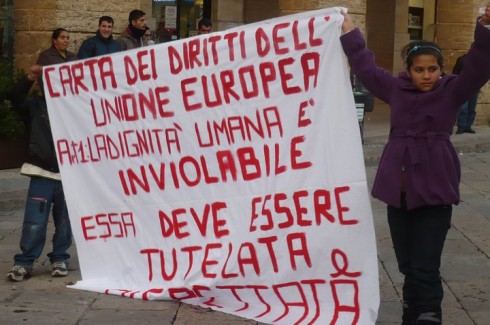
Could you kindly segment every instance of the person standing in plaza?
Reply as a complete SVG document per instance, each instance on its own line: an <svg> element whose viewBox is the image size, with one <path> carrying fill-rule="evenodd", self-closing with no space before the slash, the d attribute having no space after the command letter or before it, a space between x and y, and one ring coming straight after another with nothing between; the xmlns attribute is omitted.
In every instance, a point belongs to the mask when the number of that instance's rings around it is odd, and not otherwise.
<svg viewBox="0 0 490 325"><path fill-rule="evenodd" d="M473 124L476 116L476 108L478 99L479 91L462 105L459 112L457 122L457 127L456 134L460 134L467 133L474 134L477 132L471 128ZM464 62L467 54L463 54L462 56L458 57L455 65L452 72L454 74L460 74L464 66Z"/></svg>
<svg viewBox="0 0 490 325"><path fill-rule="evenodd" d="M474 43L467 55L464 68L460 75L443 74L444 60L440 49L434 42L416 41L409 43L402 51L406 70L396 76L376 65L373 53L368 49L361 33L347 13L342 12L343 16L341 43L351 68L355 75L372 94L390 105L390 134L381 157L372 189L372 196L387 204L388 222L399 269L404 276L402 324L442 324L442 311L443 289L440 274L441 257L447 233L451 225L452 205L460 202L459 186L461 175L460 161L450 139L460 106L474 95L490 79L490 28L490 2L488 2L484 14L479 18L475 28Z"/></svg>
<svg viewBox="0 0 490 325"><path fill-rule="evenodd" d="M119 44L121 50L128 50L144 46L143 37L146 31L146 16L145 12L136 9L131 11L128 18L129 24L125 30L121 34L117 41Z"/></svg>
<svg viewBox="0 0 490 325"><path fill-rule="evenodd" d="M112 17L108 16L103 16L99 18L99 22L98 29L95 36L89 38L83 41L81 45L77 55L78 59L82 59L89 58L102 55L114 53L120 51L120 47L118 42L114 39L112 34L114 25L114 21Z"/></svg>
<svg viewBox="0 0 490 325"><path fill-rule="evenodd" d="M58 28L52 32L52 46L40 54L36 65L32 66L27 75L17 83L11 97L14 108L23 116L27 118L30 122L27 128L29 135L29 141L27 158L21 169L20 173L30 177L30 181L26 201L20 245L21 252L14 256L14 266L7 274L7 278L12 281L21 281L31 276L33 268L34 261L40 257L45 245L49 215L52 211L55 229L52 239L52 251L48 255L50 263L50 272L53 277L64 276L68 275L68 263L70 256L67 251L72 243L72 233L53 140L48 118L47 104L42 92L42 70L44 66L76 60L76 56L67 50L69 42L69 34L66 29ZM27 98L27 94L32 88L38 92ZM38 83L37 87L33 87L34 82Z"/></svg>

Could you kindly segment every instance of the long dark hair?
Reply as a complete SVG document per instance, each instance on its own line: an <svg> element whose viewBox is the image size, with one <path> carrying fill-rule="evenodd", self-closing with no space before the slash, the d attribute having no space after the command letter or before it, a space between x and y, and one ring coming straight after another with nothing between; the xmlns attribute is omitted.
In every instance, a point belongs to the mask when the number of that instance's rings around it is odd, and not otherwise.
<svg viewBox="0 0 490 325"><path fill-rule="evenodd" d="M58 28L54 30L52 34L52 40L54 40L58 38L62 32L67 32L69 31L63 28Z"/></svg>
<svg viewBox="0 0 490 325"><path fill-rule="evenodd" d="M413 63L414 58L420 55L432 55L436 57L438 64L442 70L444 66L444 59L441 50L437 44L433 42L429 41L422 40L420 41L415 41L408 44L403 48L401 54L404 61L406 69L409 70Z"/></svg>

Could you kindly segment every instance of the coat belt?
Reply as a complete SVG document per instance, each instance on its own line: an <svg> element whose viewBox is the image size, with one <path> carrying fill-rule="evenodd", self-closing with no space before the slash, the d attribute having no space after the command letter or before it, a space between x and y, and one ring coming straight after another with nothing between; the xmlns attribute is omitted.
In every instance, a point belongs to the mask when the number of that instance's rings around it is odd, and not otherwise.
<svg viewBox="0 0 490 325"><path fill-rule="evenodd" d="M430 148L436 143L441 142L445 142L449 141L450 134L446 132L419 132L410 130L406 131L394 131L392 130L389 135L389 139L404 139L406 143L407 148L409 152L410 160L410 164L415 165L421 161L416 141L419 140L425 140L427 143L427 147Z"/></svg>

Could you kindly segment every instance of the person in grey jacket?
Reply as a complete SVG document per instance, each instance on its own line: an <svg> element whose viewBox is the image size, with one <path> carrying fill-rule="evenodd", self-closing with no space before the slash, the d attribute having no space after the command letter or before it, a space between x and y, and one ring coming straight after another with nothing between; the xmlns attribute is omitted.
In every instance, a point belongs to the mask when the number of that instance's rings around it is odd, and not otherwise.
<svg viewBox="0 0 490 325"><path fill-rule="evenodd" d="M113 18L109 16L103 16L99 18L99 22L98 29L95 36L89 38L83 41L81 45L77 55L78 59L83 59L117 52L121 50L118 42L114 39L112 34L113 30L114 22Z"/></svg>
<svg viewBox="0 0 490 325"><path fill-rule="evenodd" d="M146 15L144 11L138 10L132 10L129 15L128 19L129 23L128 27L122 32L120 36L117 40L122 51L128 50L144 46L143 41L143 37L145 33L146 29Z"/></svg>
<svg viewBox="0 0 490 325"><path fill-rule="evenodd" d="M348 14L344 13L343 34L340 40L353 72L368 91L390 105L390 134L381 157L371 194L387 204L388 222L400 272L404 275L402 324L440 324L442 320L442 308L443 290L440 274L441 255L448 230L451 225L452 205L460 202L459 184L461 175L459 159L450 139L460 106L478 91L490 79L490 28L490 1L483 16L479 18L475 29L474 44L468 53L463 71L458 75L443 73L444 63L440 48L434 42L418 41L410 43L402 51L407 70L396 76L376 65L373 53L367 49L364 38Z"/></svg>
<svg viewBox="0 0 490 325"><path fill-rule="evenodd" d="M42 70L44 66L76 60L76 56L67 50L70 35L66 29L58 28L52 32L52 46L40 54L36 65L31 67L27 76L19 81L14 88L11 98L14 107L22 116L24 120L28 120L29 141L27 158L21 169L21 174L31 177L30 181L26 201L20 246L21 252L14 256L14 266L7 274L7 278L12 281L20 281L31 277L34 261L39 258L44 248L47 234L47 227L50 213L52 213L55 228L55 232L52 238L53 248L48 255L51 264L50 269L51 275L55 277L68 275L68 263L70 256L67 251L72 243L72 232L66 204L49 120L46 100L42 93L42 86L38 94L28 97L28 93L35 81L42 85Z"/></svg>

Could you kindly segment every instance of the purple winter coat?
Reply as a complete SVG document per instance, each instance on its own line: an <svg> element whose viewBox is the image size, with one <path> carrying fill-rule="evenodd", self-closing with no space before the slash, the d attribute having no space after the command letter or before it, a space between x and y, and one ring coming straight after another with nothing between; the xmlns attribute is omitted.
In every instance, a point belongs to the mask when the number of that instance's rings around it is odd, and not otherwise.
<svg viewBox="0 0 490 325"><path fill-rule="evenodd" d="M403 72L396 77L376 65L373 53L365 47L365 42L359 29L354 30L341 36L341 42L351 68L357 77L372 94L390 105L390 134L381 157L372 191L374 197L392 206L400 207L400 197L402 185L402 170L405 170L407 209L413 209L427 205L439 205L458 204L460 200L459 185L461 174L460 162L450 139L460 106L482 87L490 79L490 30L477 23L473 47L468 52L464 71L459 75L443 75L431 91L423 92L414 87L407 73Z"/></svg>

